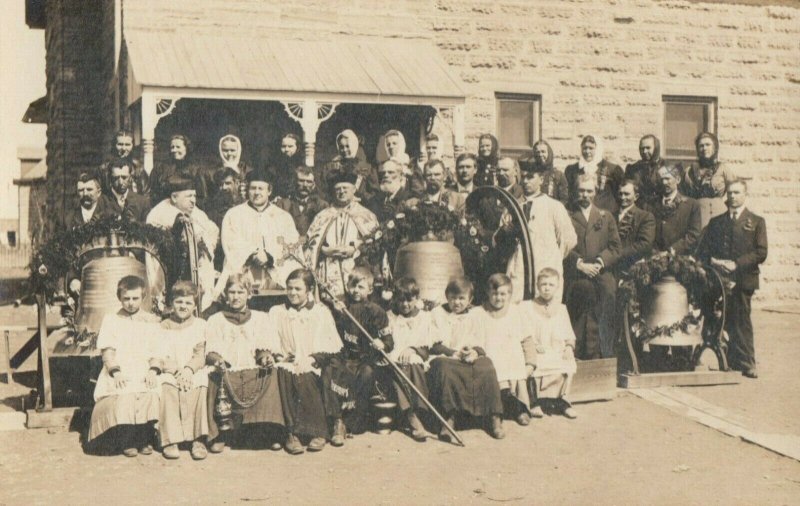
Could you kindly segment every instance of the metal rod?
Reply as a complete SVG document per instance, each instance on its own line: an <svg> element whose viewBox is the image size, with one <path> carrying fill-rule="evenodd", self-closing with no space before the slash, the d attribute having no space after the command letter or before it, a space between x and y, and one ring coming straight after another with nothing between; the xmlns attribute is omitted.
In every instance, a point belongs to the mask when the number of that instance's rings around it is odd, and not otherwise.
<svg viewBox="0 0 800 506"><path fill-rule="evenodd" d="M459 444L460 446L465 447L464 443L453 428L424 395L419 390L396 363L392 360L384 350L375 348L393 369L396 374L401 378L432 412L436 417ZM339 309L352 321L363 334L372 343L376 340L349 311L343 304ZM313 269L309 269L318 286L324 290L334 301L336 297L326 285L320 283ZM306 265L296 257L296 255L290 253L288 254L302 265Z"/></svg>

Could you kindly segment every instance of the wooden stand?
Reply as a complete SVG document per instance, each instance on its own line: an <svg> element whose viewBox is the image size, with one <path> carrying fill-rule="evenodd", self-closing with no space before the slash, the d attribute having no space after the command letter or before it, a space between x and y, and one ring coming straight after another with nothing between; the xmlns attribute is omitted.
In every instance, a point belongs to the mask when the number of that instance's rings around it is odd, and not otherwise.
<svg viewBox="0 0 800 506"><path fill-rule="evenodd" d="M632 389L641 388L653 388L671 386L702 386L728 384L737 384L741 382L741 374L737 372L709 371L697 371L693 372L674 372L638 374L621 374L619 378L619 386L622 388Z"/></svg>
<svg viewBox="0 0 800 506"><path fill-rule="evenodd" d="M583 402L612 399L616 397L617 391L617 359L613 358L577 361L577 370L572 382L571 390L568 398L570 402Z"/></svg>

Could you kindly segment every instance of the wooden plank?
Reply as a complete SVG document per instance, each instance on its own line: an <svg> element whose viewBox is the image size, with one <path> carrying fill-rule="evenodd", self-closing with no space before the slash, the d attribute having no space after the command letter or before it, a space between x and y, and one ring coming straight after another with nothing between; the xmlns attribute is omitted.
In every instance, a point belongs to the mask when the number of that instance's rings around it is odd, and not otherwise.
<svg viewBox="0 0 800 506"><path fill-rule="evenodd" d="M741 374L737 372L709 371L697 371L693 372L681 372L649 373L636 375L632 374L621 374L619 378L619 386L622 388L632 389L643 388L653 388L673 386L697 386L710 385L737 384L741 382Z"/></svg>
<svg viewBox="0 0 800 506"><path fill-rule="evenodd" d="M52 410L52 395L51 386L50 367L46 343L47 335L47 324L46 320L47 314L46 299L44 293L40 293L36 295L38 315L39 337L40 375L41 379L43 404L42 409L46 411Z"/></svg>
<svg viewBox="0 0 800 506"><path fill-rule="evenodd" d="M664 388L660 389L640 389L632 390L631 393L643 399L663 407L679 415L684 416L727 435L739 438L781 455L800 461L800 436L794 435L759 433L748 429L729 419L722 408L715 408L715 414L708 413L704 403L692 401L692 395L686 394L678 396L674 395L674 389Z"/></svg>
<svg viewBox="0 0 800 506"><path fill-rule="evenodd" d="M568 399L572 402L582 402L612 399L617 396L617 358L577 361L577 371L573 379Z"/></svg>
<svg viewBox="0 0 800 506"><path fill-rule="evenodd" d="M80 408L71 407L69 408L57 408L46 411L31 409L26 411L27 417L26 427L29 429L40 428L63 427L69 427L76 416L78 415Z"/></svg>

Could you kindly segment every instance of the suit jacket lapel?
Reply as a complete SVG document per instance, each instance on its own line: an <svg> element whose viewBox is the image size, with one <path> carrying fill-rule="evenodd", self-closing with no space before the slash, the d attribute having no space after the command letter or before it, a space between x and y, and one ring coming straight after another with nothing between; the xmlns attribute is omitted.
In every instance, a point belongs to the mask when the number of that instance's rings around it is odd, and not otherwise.
<svg viewBox="0 0 800 506"><path fill-rule="evenodd" d="M587 229L594 225L600 218L599 210L596 206L592 205L589 215L589 219L587 223Z"/></svg>

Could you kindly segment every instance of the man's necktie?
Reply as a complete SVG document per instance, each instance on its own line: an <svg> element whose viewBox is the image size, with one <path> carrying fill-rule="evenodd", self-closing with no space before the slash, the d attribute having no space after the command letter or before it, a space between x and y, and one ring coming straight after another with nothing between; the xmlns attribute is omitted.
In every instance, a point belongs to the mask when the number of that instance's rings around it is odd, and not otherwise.
<svg viewBox="0 0 800 506"><path fill-rule="evenodd" d="M523 209L526 219L526 220L530 221L531 217L532 205L532 201L529 200L524 203Z"/></svg>

